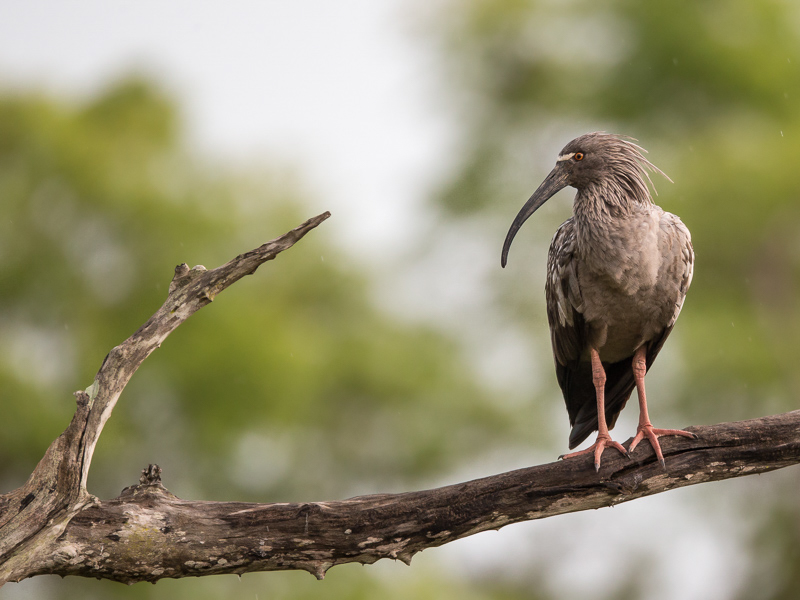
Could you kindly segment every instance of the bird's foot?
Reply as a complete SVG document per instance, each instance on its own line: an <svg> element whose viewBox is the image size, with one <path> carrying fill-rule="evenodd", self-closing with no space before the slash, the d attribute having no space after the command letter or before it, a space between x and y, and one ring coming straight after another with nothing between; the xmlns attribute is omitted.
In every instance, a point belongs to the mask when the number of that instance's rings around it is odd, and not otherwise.
<svg viewBox="0 0 800 600"><path fill-rule="evenodd" d="M647 438L655 452L657 458L662 468L666 470L665 462L658 438L662 436L675 435L686 437L692 439L698 439L697 435L688 431L673 429L659 429L655 428L649 423L641 425L637 428L637 433L629 447L628 454L632 453L636 446L645 438Z"/></svg>
<svg viewBox="0 0 800 600"><path fill-rule="evenodd" d="M626 457L630 457L628 451L619 443L611 439L609 435L599 434L594 444L587 449L559 456L559 459L566 459L586 454L593 453L594 457L594 463L595 471L599 472L602 453L606 447L611 447L615 448Z"/></svg>

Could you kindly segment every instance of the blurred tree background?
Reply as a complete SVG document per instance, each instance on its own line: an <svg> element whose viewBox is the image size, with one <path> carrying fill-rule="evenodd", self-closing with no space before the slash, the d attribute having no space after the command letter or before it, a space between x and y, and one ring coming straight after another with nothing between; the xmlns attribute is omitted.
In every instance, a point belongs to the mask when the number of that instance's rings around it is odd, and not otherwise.
<svg viewBox="0 0 800 600"><path fill-rule="evenodd" d="M796 409L800 379L800 178L800 7L779 0L679 1L670 3L503 0L442 0L416 18L417 32L440 73L441 108L458 127L450 164L430 198L411 251L378 273L340 248L329 233L337 215L253 277L239 283L179 329L133 378L100 439L90 477L90 491L106 499L117 495L149 461L163 466L165 486L182 498L301 502L428 487L550 460L566 449L567 418L552 370L543 294L546 251L556 226L568 216L572 192L563 192L524 226L504 271L499 268L499 251L508 225L567 141L586 131L603 130L634 135L675 183L657 181L659 205L681 217L691 230L697 256L694 282L678 325L648 380L654 421L667 427L742 419ZM289 229L313 213L302 171L277 165L218 167L189 151L176 103L152 81L129 77L84 103L23 92L0 97L0 193L4 208L0 239L0 384L4 392L5 426L0 441L0 478L4 491L21 484L73 413L72 391L86 387L107 351L138 328L163 301L174 265L182 261L212 267ZM336 567L321 584L305 573L275 573L121 586L104 582L39 577L2 590L15 598L495 598L499 599L630 598L796 598L800 593L800 487L796 468L774 475L683 490L614 509L514 526L419 555L411 568L393 564ZM636 415L630 408L616 427L621 441L635 431Z"/></svg>

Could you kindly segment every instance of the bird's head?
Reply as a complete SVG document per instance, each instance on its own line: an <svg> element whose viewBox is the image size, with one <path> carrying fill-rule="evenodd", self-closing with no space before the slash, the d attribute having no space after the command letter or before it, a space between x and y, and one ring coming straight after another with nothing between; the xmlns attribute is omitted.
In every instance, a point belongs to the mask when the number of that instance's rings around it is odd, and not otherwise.
<svg viewBox="0 0 800 600"><path fill-rule="evenodd" d="M664 174L644 157L645 150L636 144L632 138L601 132L595 132L582 135L568 143L557 156L556 165L519 212L508 231L502 251L501 265L505 267L510 246L517 232L525 221L555 193L568 186L583 190L596 186L605 186L604 197L623 203L632 202L651 202L647 181L651 183L648 170Z"/></svg>

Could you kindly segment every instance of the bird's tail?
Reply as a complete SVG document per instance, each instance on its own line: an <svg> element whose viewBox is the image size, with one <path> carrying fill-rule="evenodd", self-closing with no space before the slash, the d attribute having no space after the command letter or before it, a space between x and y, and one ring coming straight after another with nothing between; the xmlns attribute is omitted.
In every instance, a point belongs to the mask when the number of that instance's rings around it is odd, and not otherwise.
<svg viewBox="0 0 800 600"><path fill-rule="evenodd" d="M565 367L563 391L572 427L569 439L569 448L573 449L586 439L592 432L598 429L596 396L592 378L591 367L588 362L580 362L571 368ZM605 397L605 411L606 421L609 429L613 428L618 416L628 400L635 385L631 363L631 359L627 358L621 361L613 363L603 363L606 374Z"/></svg>

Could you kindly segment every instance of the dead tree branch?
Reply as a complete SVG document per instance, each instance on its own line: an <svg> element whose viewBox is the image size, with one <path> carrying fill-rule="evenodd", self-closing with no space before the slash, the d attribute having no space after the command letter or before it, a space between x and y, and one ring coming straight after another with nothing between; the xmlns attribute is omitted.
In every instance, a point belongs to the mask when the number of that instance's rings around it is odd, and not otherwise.
<svg viewBox="0 0 800 600"><path fill-rule="evenodd" d="M269 504L189 501L177 498L161 485L159 467L152 465L143 472L140 485L125 489L118 498L90 505L74 516L44 562L31 574L48 573L106 578L127 583L164 578L303 568L321 579L331 566L348 562L371 563L385 557L410 563L414 553L483 531L518 522L613 505L676 488L770 471L800 462L800 410L781 415L689 429L700 437L694 441L668 437L662 441L668 471L662 470L649 446L636 449L633 461L609 452L598 475L588 457L547 464L430 490L406 493L363 496L341 501Z"/></svg>
<svg viewBox="0 0 800 600"><path fill-rule="evenodd" d="M649 447L640 445L631 460L615 453L605 455L600 473L595 473L589 456L547 464L426 491L364 496L341 501L268 504L188 501L177 498L161 485L160 469L154 464L144 471L139 485L124 489L118 498L102 502L88 493L85 484L94 446L121 392L140 364L175 328L224 289L292 245L329 216L326 212L283 236L216 269L177 267L167 301L135 334L110 352L89 389L76 393L79 406L68 428L51 446L25 485L0 497L0 585L40 574L80 575L128 583L179 577L303 568L321 579L331 566L349 562L371 563L385 557L409 562L415 553L473 534L517 522L612 505L680 487L774 470L800 462L800 411L741 422L690 428L699 439L665 438L662 443L668 471L662 470Z"/></svg>
<svg viewBox="0 0 800 600"><path fill-rule="evenodd" d="M307 233L329 217L327 212L309 220L282 236L209 271L200 265L190 269L185 263L176 267L167 299L158 311L133 335L109 352L90 386L86 390L76 392L77 410L68 428L52 443L28 480L23 486L0 497L0 584L29 576L32 566L46 562L58 538L75 515L98 501L86 491L86 481L95 445L122 391L138 367L163 341L175 329L195 312L212 301L221 292L246 275L254 273L259 266L295 244Z"/></svg>

